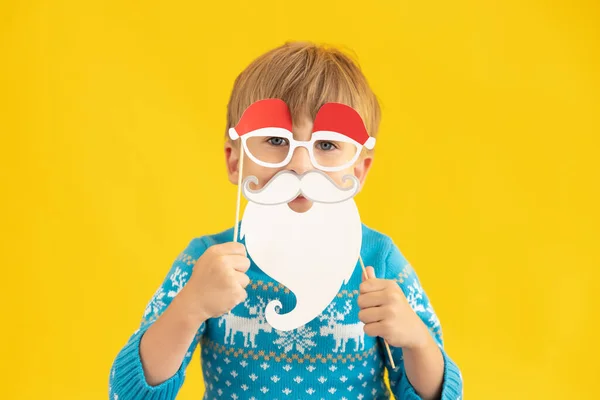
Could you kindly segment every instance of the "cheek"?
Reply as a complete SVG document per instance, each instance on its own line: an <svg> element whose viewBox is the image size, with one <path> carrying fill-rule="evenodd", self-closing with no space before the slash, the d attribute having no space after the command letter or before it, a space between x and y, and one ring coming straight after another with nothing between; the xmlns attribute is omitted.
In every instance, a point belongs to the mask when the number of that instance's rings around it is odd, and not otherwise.
<svg viewBox="0 0 600 400"><path fill-rule="evenodd" d="M259 189L265 186L270 180L279 170L260 166L254 163L250 159L246 158L244 161L243 172L243 178L244 180L250 176L255 176L258 180L258 185L251 184L251 189Z"/></svg>

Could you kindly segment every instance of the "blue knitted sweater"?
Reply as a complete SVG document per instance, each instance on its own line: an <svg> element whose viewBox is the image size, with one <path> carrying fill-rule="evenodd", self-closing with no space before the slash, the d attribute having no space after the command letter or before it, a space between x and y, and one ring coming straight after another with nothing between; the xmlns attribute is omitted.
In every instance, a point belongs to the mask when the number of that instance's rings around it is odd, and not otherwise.
<svg viewBox="0 0 600 400"><path fill-rule="evenodd" d="M205 390L203 399L349 399L389 399L392 394L398 399L420 399L408 379L403 366L402 349L390 347L397 368L392 369L382 339L365 335L358 317L357 299L362 278L362 269L358 263L350 281L342 286L336 298L322 314L301 328L286 332L274 330L264 321L264 305L276 297L282 302L282 310L290 310L295 304L294 295L286 288L266 275L252 262L248 272L251 282L247 288L248 300L234 308L230 314L206 321L200 328L179 369L170 379L156 386L149 385L145 379L139 353L139 342L144 333L169 305L172 300L187 282L197 259L209 246L232 241L233 232L233 228L220 233L193 239L182 253L177 257L165 279L148 304L141 324L115 358L109 377L109 400L135 400L139 399L168 400L175 399L184 381L186 368L198 346L200 350ZM462 397L462 378L458 367L444 351L440 323L412 267L390 238L363 225L363 239L361 253L365 265L373 266L377 277L396 281L404 292L411 306L428 327L443 353L444 373L442 400L456 400ZM386 372L390 382L391 394L384 380Z"/></svg>

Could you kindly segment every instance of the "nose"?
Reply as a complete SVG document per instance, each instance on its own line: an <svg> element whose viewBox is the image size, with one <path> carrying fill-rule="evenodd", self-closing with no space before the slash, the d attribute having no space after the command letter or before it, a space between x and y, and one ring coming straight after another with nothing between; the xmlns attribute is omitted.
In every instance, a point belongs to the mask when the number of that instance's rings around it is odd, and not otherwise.
<svg viewBox="0 0 600 400"><path fill-rule="evenodd" d="M295 149L291 159L288 165L288 169L291 170L300 175L305 173L313 168L308 150L303 147L299 147Z"/></svg>

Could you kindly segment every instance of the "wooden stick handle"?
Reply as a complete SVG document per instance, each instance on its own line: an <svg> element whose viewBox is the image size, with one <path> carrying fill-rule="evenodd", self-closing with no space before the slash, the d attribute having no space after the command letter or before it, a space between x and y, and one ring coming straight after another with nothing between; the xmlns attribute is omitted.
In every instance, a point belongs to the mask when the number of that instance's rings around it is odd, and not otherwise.
<svg viewBox="0 0 600 400"><path fill-rule="evenodd" d="M237 243L239 233L238 224L239 220L241 197L241 193L243 170L243 166L244 154L243 145L244 144L240 143L240 159L238 165L238 186L236 208L235 223L234 228L233 241ZM231 310L227 313L231 315Z"/></svg>
<svg viewBox="0 0 600 400"><path fill-rule="evenodd" d="M234 234L233 241L237 243L239 230L238 226L240 210L241 197L242 183L243 170L244 150L243 145L244 144L240 143L240 159L238 165L238 186L236 208L236 212L234 230Z"/></svg>

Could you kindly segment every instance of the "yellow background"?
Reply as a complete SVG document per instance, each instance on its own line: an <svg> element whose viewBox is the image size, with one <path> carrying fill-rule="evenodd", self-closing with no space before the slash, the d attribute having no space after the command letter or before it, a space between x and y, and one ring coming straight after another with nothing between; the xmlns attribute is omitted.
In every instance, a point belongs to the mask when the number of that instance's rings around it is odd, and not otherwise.
<svg viewBox="0 0 600 400"><path fill-rule="evenodd" d="M193 237L224 230L234 223L236 188L227 182L222 152L226 104L234 77L256 56L288 40L307 40L345 46L353 50L383 105L383 119L375 163L364 192L357 199L365 223L391 236L414 265L442 321L447 350L463 370L466 399L576 399L597 397L598 348L594 322L598 314L599 220L598 168L600 91L600 7L596 1L345 1L262 2L140 1L3 1L0 5L0 177L2 296L1 399L107 399L108 373L114 357L138 324L145 306L176 257ZM199 399L203 391L197 352L179 399Z"/></svg>

